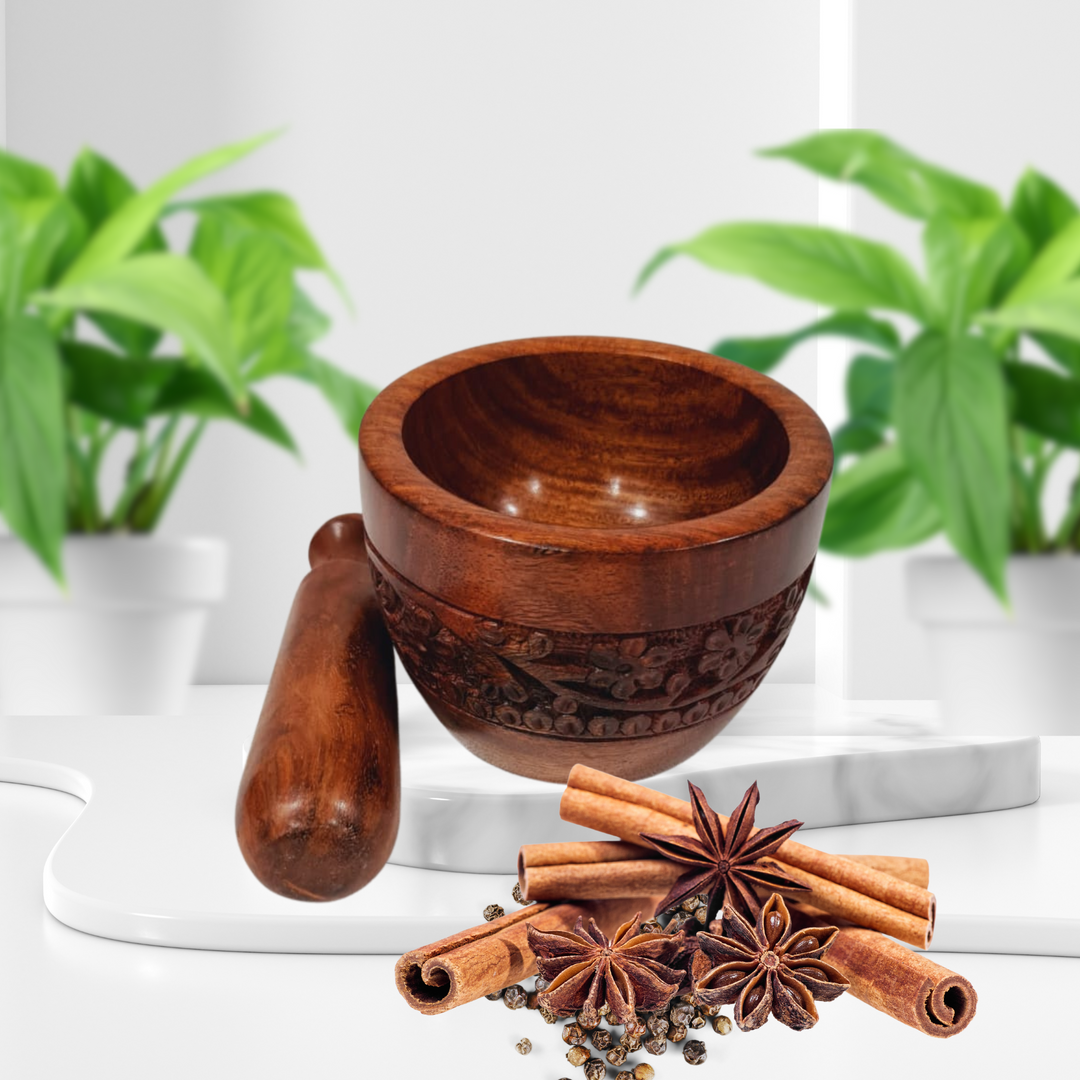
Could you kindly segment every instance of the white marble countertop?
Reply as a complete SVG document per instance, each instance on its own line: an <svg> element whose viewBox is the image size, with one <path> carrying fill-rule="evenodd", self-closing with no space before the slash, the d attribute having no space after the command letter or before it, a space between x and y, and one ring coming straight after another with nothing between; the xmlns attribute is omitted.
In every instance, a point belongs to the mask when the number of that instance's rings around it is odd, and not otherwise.
<svg viewBox="0 0 1080 1080"><path fill-rule="evenodd" d="M412 1012L392 990L393 956L230 953L156 947L102 939L72 930L49 915L42 900L42 867L52 848L84 807L74 796L18 784L0 784L0 958L0 1075L29 1080L74 1075L84 1078L291 1077L304 1075L556 1078L581 1074L568 1066L557 1031L532 1015L482 1001L434 1019ZM845 997L821 1008L821 1023L810 1033L792 1033L772 1023L752 1035L707 1036L710 1068L751 1069L770 1077L795 1064L807 1080L855 1070L883 1078L1025 1075L1033 1068L1073 1061L1072 998L1080 973L1080 960L1046 956L1005 956L936 952L933 959L970 977L979 994L979 1013L969 1029L951 1040L931 1040ZM850 826L806 833L810 841L834 850L866 850L927 855L942 909L978 900L1007 915L1021 904L1047 918L1080 915L1080 881L1069 838L1080 832L1080 738L1044 739L1042 799L1032 806L984 814ZM680 1076L687 1067L674 1049L654 1063L658 1078ZM928 708L904 703L891 711L917 725L933 716ZM801 707L808 723L815 723L818 692L802 687ZM800 712L800 690L784 687L776 697L795 714ZM531 1038L535 1050L523 1059L513 1049L522 1035ZM236 688L236 700L252 700L260 688ZM1017 880L1032 882L1027 899L1014 887ZM848 718L858 724L860 708L851 707ZM882 715L882 702L861 715Z"/></svg>

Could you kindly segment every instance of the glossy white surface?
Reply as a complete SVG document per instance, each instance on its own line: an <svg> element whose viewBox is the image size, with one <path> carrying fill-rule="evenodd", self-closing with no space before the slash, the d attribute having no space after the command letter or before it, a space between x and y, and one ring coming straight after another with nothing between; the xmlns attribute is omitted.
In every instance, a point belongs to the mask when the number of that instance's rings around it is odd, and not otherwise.
<svg viewBox="0 0 1080 1080"><path fill-rule="evenodd" d="M43 906L39 873L48 853L83 808L77 798L38 788L0 783L0 845L5 865L0 880L0 1031L0 1075L21 1080L50 1080L70 1076L88 1080L188 1080L192 1077L286 1080L296 1077L438 1077L443 1080L547 1080L580 1074L568 1067L556 1027L482 1000L440 1017L425 1017L407 1007L393 989L393 956L279 955L170 949L113 941L76 932L53 918ZM846 996L821 1008L821 1021L811 1033L793 1033L772 1022L752 1035L706 1036L710 1056L701 1076L785 1077L796 1062L800 1080L834 1080L841 1073L887 1080L1023 1077L1042 1064L1050 1075L1067 1076L1074 1051L1074 989L1080 974L1080 959L940 953L934 959L971 979L979 995L978 1015L966 1032L946 1042L927 1038ZM658 1078L693 1075L671 1051L657 1065ZM1022 1018L1020 987L1028 988L1038 1004L1040 1021L1031 1027ZM525 1035L535 1048L523 1059L512 1048ZM888 826L901 832L914 823L902 822Z"/></svg>
<svg viewBox="0 0 1080 1080"><path fill-rule="evenodd" d="M510 903L513 858L502 875L441 872L391 864L364 890L338 902L314 905L285 899L263 888L244 865L232 833L235 793L261 696L260 688L203 688L199 695L209 714L184 718L9 718L0 725L0 779L59 787L88 800L88 805L44 863L43 886L46 906L60 920L77 929L122 940L204 949L294 952L399 952L476 923L488 902ZM934 791L935 754L942 754L959 790L986 804L987 776L1011 776L1019 788L1039 780L1031 744L1017 741L937 745L929 735L901 737L923 745L904 751L881 749L882 736L835 736L829 752L792 759L793 736L782 737L779 751L762 735L741 750L747 757L723 783L735 784L735 800L754 776L770 769L779 795L764 805L759 820L781 819L787 801L815 803L814 791L800 791L805 769L848 787L853 806L870 798L876 777L878 805L895 805L902 796L910 813L913 793ZM1018 814L1030 814L1058 850L1068 846L1068 814L1046 814L1046 801L1018 810L916 823L952 836L952 822L998 821L983 843L977 830L961 851L933 858L935 890L957 874L965 879L997 858L990 846L1004 828L1016 846L1029 848ZM975 888L962 896L966 907L941 903L941 933L953 933L960 948L996 947L1011 909L993 906L996 898ZM907 848L886 823L850 828L826 847L832 850L922 855L924 842ZM1008 939L1015 950L1080 952L1071 917L1061 946L1041 920L1057 916L1048 903ZM866 754L843 753L866 738L878 748ZM512 807L515 797L507 791L492 797L491 806ZM822 804L834 821L842 802ZM804 717L813 714L813 696L807 690ZM420 806L453 806L423 796ZM1047 873L1067 876L1073 869L1051 866ZM444 831L449 849L462 839ZM498 774L493 782L521 790ZM1009 751L993 764L995 746ZM414 815L413 827L433 819ZM541 827L536 839L553 839ZM501 830L505 809L494 817ZM491 824L481 815L474 827ZM1062 887L1080 886L1069 877Z"/></svg>

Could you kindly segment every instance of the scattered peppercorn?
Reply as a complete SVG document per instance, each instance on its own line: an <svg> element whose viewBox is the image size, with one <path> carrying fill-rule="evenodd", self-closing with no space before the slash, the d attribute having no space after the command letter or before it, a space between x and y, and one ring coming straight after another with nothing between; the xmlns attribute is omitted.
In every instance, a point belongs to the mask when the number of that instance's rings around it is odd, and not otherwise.
<svg viewBox="0 0 1080 1080"><path fill-rule="evenodd" d="M550 982L542 977L538 975L535 980L534 987L537 992L542 992L549 988Z"/></svg>
<svg viewBox="0 0 1080 1080"><path fill-rule="evenodd" d="M528 995L524 988L518 983L504 989L503 996L504 1005L511 1009L519 1009L527 1005Z"/></svg>
<svg viewBox="0 0 1080 1080"><path fill-rule="evenodd" d="M677 1043L681 1042L686 1038L687 1032L687 1026L684 1024L671 1024L667 1033L667 1037L669 1041Z"/></svg>
<svg viewBox="0 0 1080 1080"><path fill-rule="evenodd" d="M505 915L504 909L499 904L491 904L484 909L483 916L485 920L489 922L499 918Z"/></svg>
<svg viewBox="0 0 1080 1080"><path fill-rule="evenodd" d="M679 1002L671 1007L669 1011L669 1018L672 1023L686 1025L690 1022L694 1015L695 1011L694 1006L685 1002Z"/></svg>
<svg viewBox="0 0 1080 1080"><path fill-rule="evenodd" d="M568 1044L574 1046L580 1046L586 1041L587 1035L584 1029L576 1022L572 1022L563 1026L562 1033L562 1039Z"/></svg>
<svg viewBox="0 0 1080 1080"><path fill-rule="evenodd" d="M664 928L661 922L656 919L651 919L641 924L638 931L643 934L652 933L660 933L664 932Z"/></svg>
<svg viewBox="0 0 1080 1080"><path fill-rule="evenodd" d="M695 920L703 926L708 923L708 908L703 906L696 909L693 913Z"/></svg>
<svg viewBox="0 0 1080 1080"><path fill-rule="evenodd" d="M523 906L536 902L534 901L526 901L523 896L520 886L520 883L515 883L512 890L512 897L516 903Z"/></svg>
<svg viewBox="0 0 1080 1080"><path fill-rule="evenodd" d="M606 1066L603 1061L597 1058L592 1058L584 1064L584 1073L587 1080L603 1080L606 1076Z"/></svg>
<svg viewBox="0 0 1080 1080"><path fill-rule="evenodd" d="M641 1034L632 1034L625 1031L620 1040L620 1046L630 1053L637 1052L641 1047Z"/></svg>
<svg viewBox="0 0 1080 1080"><path fill-rule="evenodd" d="M698 896L694 895L681 902L679 910L688 913L693 913L700 904Z"/></svg>
<svg viewBox="0 0 1080 1080"><path fill-rule="evenodd" d="M665 1036L670 1025L668 1020L660 1014L650 1016L647 1022L647 1026L650 1033L655 1036Z"/></svg>
<svg viewBox="0 0 1080 1080"><path fill-rule="evenodd" d="M726 1035L730 1033L732 1029L732 1022L729 1017L722 1015L717 1015L712 1020L712 1025L714 1032L720 1035Z"/></svg>
<svg viewBox="0 0 1080 1080"><path fill-rule="evenodd" d="M700 1010L696 1010L690 1021L689 1026L692 1029L697 1030L705 1027L707 1022L706 1018Z"/></svg>
<svg viewBox="0 0 1080 1080"><path fill-rule="evenodd" d="M639 1064L634 1068L633 1073L635 1080L652 1080L655 1075L655 1069L647 1061Z"/></svg>
<svg viewBox="0 0 1080 1080"><path fill-rule="evenodd" d="M705 1043L699 1040L689 1040L683 1049L683 1055L684 1059L688 1064L695 1065L700 1065L707 1059L707 1049Z"/></svg>
<svg viewBox="0 0 1080 1080"><path fill-rule="evenodd" d="M605 1051L611 1046L612 1040L611 1032L607 1029L603 1028L597 1028L592 1032L591 1039L593 1046L600 1051Z"/></svg>
<svg viewBox="0 0 1080 1080"><path fill-rule="evenodd" d="M574 1045L567 1053L566 1057L570 1064L575 1067L584 1065L591 1057L589 1052L585 1047L578 1045Z"/></svg>
<svg viewBox="0 0 1080 1080"><path fill-rule="evenodd" d="M607 1052L606 1057L609 1064L617 1067L622 1065L626 1062L628 1055L627 1049L620 1045L614 1047Z"/></svg>
<svg viewBox="0 0 1080 1080"><path fill-rule="evenodd" d="M516 1049L520 1055L527 1055L532 1050L532 1042L527 1038L522 1038L516 1045Z"/></svg>
<svg viewBox="0 0 1080 1080"><path fill-rule="evenodd" d="M673 915L665 928L665 932L669 934L676 934L680 930L689 922L693 920L693 916L689 913L680 911Z"/></svg>
<svg viewBox="0 0 1080 1080"><path fill-rule="evenodd" d="M486 995L485 996L487 1000L499 1000L503 995L503 990L501 989L493 993Z"/></svg>
<svg viewBox="0 0 1080 1080"><path fill-rule="evenodd" d="M663 1034L646 1040L643 1044L645 1049L649 1054L656 1055L661 1055L667 1050L667 1039Z"/></svg>
<svg viewBox="0 0 1080 1080"><path fill-rule="evenodd" d="M634 1073L628 1070L626 1071L621 1071L616 1074L615 1080L634 1080Z"/></svg>
<svg viewBox="0 0 1080 1080"><path fill-rule="evenodd" d="M645 1021L640 1014L635 1014L624 1026L624 1031L626 1035L641 1037L646 1033L647 1029Z"/></svg>
<svg viewBox="0 0 1080 1080"><path fill-rule="evenodd" d="M540 1006L537 1010L547 1024L555 1024L559 1019L556 1013L551 1009L546 1006Z"/></svg>
<svg viewBox="0 0 1080 1080"><path fill-rule="evenodd" d="M722 1008L722 1005L703 1005L700 1010L706 1018L713 1018L719 1016Z"/></svg>

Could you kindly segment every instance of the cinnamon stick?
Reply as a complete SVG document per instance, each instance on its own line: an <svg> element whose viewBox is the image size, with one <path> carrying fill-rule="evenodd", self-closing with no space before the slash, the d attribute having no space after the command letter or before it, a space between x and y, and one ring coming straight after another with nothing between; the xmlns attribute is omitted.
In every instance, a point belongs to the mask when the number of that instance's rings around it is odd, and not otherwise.
<svg viewBox="0 0 1080 1080"><path fill-rule="evenodd" d="M395 965L395 982L400 993L414 1009L429 1015L438 1014L501 989L536 973L535 957L528 945L526 927L529 922L542 931L571 930L579 917L595 919L603 931L610 936L619 926L650 906L641 899L621 899L590 902L530 905L497 919L404 954Z"/></svg>
<svg viewBox="0 0 1080 1080"><path fill-rule="evenodd" d="M971 983L960 975L872 930L846 926L840 928L825 959L842 973L850 984L849 993L865 1003L932 1037L945 1038L953 1036L966 1028L976 1013L977 995Z"/></svg>
<svg viewBox="0 0 1080 1080"><path fill-rule="evenodd" d="M929 865L927 860L908 857L871 855L861 855L845 854L838 857L851 861L862 863L874 869L923 889L929 889Z"/></svg>
<svg viewBox="0 0 1080 1080"><path fill-rule="evenodd" d="M778 849L774 861L815 890L808 900L831 915L887 933L922 949L928 946L932 938L936 902L932 892L861 862L832 855L789 840ZM562 819L620 837L630 843L639 843L642 833L696 836L690 803L582 765L575 765L569 776L560 807ZM720 815L724 826L728 818Z"/></svg>

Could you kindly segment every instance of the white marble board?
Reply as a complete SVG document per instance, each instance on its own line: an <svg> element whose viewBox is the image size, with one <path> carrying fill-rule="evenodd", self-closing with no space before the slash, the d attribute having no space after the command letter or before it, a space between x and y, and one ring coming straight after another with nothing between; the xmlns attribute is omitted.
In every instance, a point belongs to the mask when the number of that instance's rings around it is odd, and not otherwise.
<svg viewBox="0 0 1080 1080"><path fill-rule="evenodd" d="M220 694L190 717L10 718L0 721L0 779L69 790L88 805L54 849L44 869L43 886L48 910L69 926L106 937L180 947L273 952L399 952L479 922L482 908L495 900L508 907L517 844L572 835L557 816L558 786L512 777L475 760L448 738L411 688L402 687L403 806L401 835L390 865L360 894L329 904L304 904L274 895L254 880L239 854L232 827L236 788L262 698L258 688ZM765 822L801 813L808 827L1022 806L1039 797L1039 740L1018 738L948 739L923 733L904 735L722 735L692 761L648 782L681 795L689 775L725 810L755 778L764 792L758 820ZM980 950L995 933L997 912L972 907L961 946ZM863 849L886 854L924 854L909 843L891 849L875 826L859 825ZM860 850L854 835L845 832L829 850ZM943 902L937 940L948 937L951 917ZM460 872L463 868L507 873Z"/></svg>

